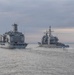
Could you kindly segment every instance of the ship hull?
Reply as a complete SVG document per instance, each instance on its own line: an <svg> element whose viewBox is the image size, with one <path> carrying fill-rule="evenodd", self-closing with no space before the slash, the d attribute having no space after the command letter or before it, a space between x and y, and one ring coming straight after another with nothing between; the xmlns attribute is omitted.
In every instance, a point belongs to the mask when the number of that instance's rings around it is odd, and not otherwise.
<svg viewBox="0 0 74 75"><path fill-rule="evenodd" d="M0 48L13 49L17 49L15 48L21 49L25 49L28 44L27 43L23 44L19 44L18 46L18 44L14 44L4 43L0 43Z"/></svg>
<svg viewBox="0 0 74 75"><path fill-rule="evenodd" d="M39 47L51 48L68 48L70 46L64 46L53 44L51 44L47 45L49 44L44 44L38 43L39 45Z"/></svg>

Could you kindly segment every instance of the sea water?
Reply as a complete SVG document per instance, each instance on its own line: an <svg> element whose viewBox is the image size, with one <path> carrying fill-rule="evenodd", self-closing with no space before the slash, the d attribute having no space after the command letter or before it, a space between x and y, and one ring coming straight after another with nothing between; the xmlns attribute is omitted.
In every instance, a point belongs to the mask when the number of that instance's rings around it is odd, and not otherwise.
<svg viewBox="0 0 74 75"><path fill-rule="evenodd" d="M41 48L37 46L39 45L35 44L29 44L26 49L4 49L0 48L0 75L74 75L74 49L73 47L74 45L69 48L64 49L62 48L63 49L59 48L53 48L55 49L51 48L50 49L48 48Z"/></svg>

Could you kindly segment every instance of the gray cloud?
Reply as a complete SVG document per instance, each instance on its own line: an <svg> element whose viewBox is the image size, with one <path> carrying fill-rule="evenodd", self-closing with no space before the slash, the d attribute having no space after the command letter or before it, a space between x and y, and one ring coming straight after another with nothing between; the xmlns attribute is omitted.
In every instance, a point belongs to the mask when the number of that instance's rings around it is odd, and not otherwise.
<svg viewBox="0 0 74 75"><path fill-rule="evenodd" d="M28 31L29 30L33 32L32 30L34 29L36 30L37 28L37 30L42 28L46 28L50 25L57 28L58 26L58 28L63 27L61 28L66 27L74 27L74 20L73 22L74 16L74 9L73 11L74 5L74 1L72 0L2 0L2 1L0 0L0 27L0 32L4 32L8 30L6 29L9 29L11 25L11 24L16 23L20 24L19 25L20 28L22 25L22 29L19 30L22 30L23 28L23 31L26 30ZM1 30L3 27L4 29L5 30Z"/></svg>

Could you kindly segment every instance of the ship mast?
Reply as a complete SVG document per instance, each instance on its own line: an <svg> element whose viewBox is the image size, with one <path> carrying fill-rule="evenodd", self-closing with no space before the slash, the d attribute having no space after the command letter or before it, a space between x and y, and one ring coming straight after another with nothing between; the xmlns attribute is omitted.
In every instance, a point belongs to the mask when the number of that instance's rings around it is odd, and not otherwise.
<svg viewBox="0 0 74 75"><path fill-rule="evenodd" d="M51 26L49 26L48 37L48 45L50 45L50 41L51 33Z"/></svg>
<svg viewBox="0 0 74 75"><path fill-rule="evenodd" d="M13 32L18 32L18 28L16 27L19 25L15 24L13 26Z"/></svg>

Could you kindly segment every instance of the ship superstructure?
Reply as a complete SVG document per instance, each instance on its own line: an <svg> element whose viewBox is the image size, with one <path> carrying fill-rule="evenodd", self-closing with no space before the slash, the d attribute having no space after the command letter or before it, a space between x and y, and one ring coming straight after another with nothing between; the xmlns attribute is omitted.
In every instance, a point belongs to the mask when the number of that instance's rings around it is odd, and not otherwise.
<svg viewBox="0 0 74 75"><path fill-rule="evenodd" d="M0 35L0 47L5 48L12 48L10 49L15 48L25 48L27 45L27 43L25 43L25 38L24 34L21 33L23 32L18 32L18 27L17 26L19 25L15 24L13 26L13 31L9 31L2 35Z"/></svg>
<svg viewBox="0 0 74 75"><path fill-rule="evenodd" d="M51 27L50 25L49 27L49 31L47 33L47 30L44 36L43 35L41 42L38 42L39 46L42 47L57 48L65 48L70 46L68 45L66 45L58 41L60 40L55 36L53 36L51 32L52 32Z"/></svg>

